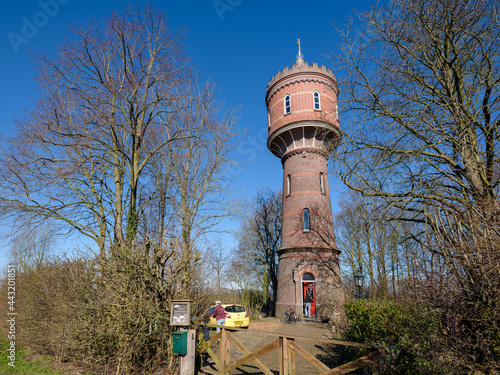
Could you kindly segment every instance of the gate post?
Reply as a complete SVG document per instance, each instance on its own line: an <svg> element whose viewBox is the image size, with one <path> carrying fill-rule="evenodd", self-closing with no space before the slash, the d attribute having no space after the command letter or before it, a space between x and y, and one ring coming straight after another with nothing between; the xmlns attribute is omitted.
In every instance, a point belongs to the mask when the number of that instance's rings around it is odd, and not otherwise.
<svg viewBox="0 0 500 375"><path fill-rule="evenodd" d="M225 372L225 368L230 362L230 341L228 338L228 331L224 328L222 328L222 332L221 343L222 344L221 349L221 360L222 364L223 372Z"/></svg>
<svg viewBox="0 0 500 375"><path fill-rule="evenodd" d="M296 369L295 354L295 350L294 350L290 347L288 347L288 341L294 341L293 337L289 339L287 339L287 343L289 358L289 367L288 365L289 373L291 375L296 375Z"/></svg>
<svg viewBox="0 0 500 375"><path fill-rule="evenodd" d="M378 354L376 358L376 361L373 367L373 375L382 375L386 374L386 361L385 350L383 347L379 347L378 350Z"/></svg>
<svg viewBox="0 0 500 375"><path fill-rule="evenodd" d="M291 341L295 341L291 338L288 338L284 336L279 338L282 342L282 349L279 354L280 364L280 375L296 375L295 358L295 351L289 347L288 342Z"/></svg>
<svg viewBox="0 0 500 375"><path fill-rule="evenodd" d="M195 357L196 347L195 341L196 331L190 328L187 332L187 351L186 355L180 356L180 375L195 375Z"/></svg>
<svg viewBox="0 0 500 375"><path fill-rule="evenodd" d="M289 375L288 368L288 364L289 360L288 355L288 347L287 338L284 336L280 338L282 340L281 361L281 368L282 372L280 372L280 375Z"/></svg>

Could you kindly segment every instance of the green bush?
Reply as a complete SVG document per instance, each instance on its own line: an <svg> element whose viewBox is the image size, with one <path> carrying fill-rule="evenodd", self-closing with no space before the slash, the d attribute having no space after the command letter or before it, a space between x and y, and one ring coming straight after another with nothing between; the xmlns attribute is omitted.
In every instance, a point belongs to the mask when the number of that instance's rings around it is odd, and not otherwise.
<svg viewBox="0 0 500 375"><path fill-rule="evenodd" d="M156 370L170 370L175 368L177 359L172 353L171 332L177 328L170 326L170 308L172 299L192 299L195 311L199 303L178 286L178 281L187 270L187 266L168 249L153 249L146 257L144 248L128 244L112 247L105 259L53 259L16 275L16 310L20 312L17 319L16 337L19 342L34 353L55 356L57 361L75 361L97 371L111 371L116 374L141 374ZM7 306L5 282L0 297L3 306ZM0 327L7 330L5 318Z"/></svg>
<svg viewBox="0 0 500 375"><path fill-rule="evenodd" d="M394 346L396 355L396 366L398 374L442 374L447 373L442 363L438 364L432 360L433 349L439 327L439 316L423 307L400 303L388 300L363 300L348 301L344 306L348 321L348 326L345 332L345 339L349 341L368 343L379 343L386 347Z"/></svg>

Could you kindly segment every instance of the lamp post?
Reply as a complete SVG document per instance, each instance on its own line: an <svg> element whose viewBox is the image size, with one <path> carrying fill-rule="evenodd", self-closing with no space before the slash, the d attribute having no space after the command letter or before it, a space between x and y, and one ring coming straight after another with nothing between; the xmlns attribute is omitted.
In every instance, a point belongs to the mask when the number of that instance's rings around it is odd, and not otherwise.
<svg viewBox="0 0 500 375"><path fill-rule="evenodd" d="M362 297L362 293L361 292L363 287L365 274L362 274L362 268L361 268L353 275L355 286L356 286L358 290L358 294L356 295L355 296L359 299L363 298Z"/></svg>

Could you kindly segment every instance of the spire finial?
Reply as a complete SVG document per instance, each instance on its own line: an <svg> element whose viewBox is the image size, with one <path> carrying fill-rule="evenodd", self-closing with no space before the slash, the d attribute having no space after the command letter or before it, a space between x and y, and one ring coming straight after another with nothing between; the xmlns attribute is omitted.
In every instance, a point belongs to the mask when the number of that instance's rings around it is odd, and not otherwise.
<svg viewBox="0 0 500 375"><path fill-rule="evenodd" d="M298 46L298 50L297 61L296 61L298 66L302 66L304 61L303 60L303 56L301 52L301 48L300 39L298 39L297 42Z"/></svg>

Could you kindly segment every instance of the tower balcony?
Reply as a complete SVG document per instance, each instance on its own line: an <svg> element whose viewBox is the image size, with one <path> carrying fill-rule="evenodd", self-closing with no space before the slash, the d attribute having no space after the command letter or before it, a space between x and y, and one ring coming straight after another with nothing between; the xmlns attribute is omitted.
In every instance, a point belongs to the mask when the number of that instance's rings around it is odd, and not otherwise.
<svg viewBox="0 0 500 375"><path fill-rule="evenodd" d="M302 150L308 150L326 153L336 148L340 142L342 137L339 128L326 122L319 120L308 120L293 122L278 128L269 134L267 144L269 150L276 156L283 160L290 153Z"/></svg>

